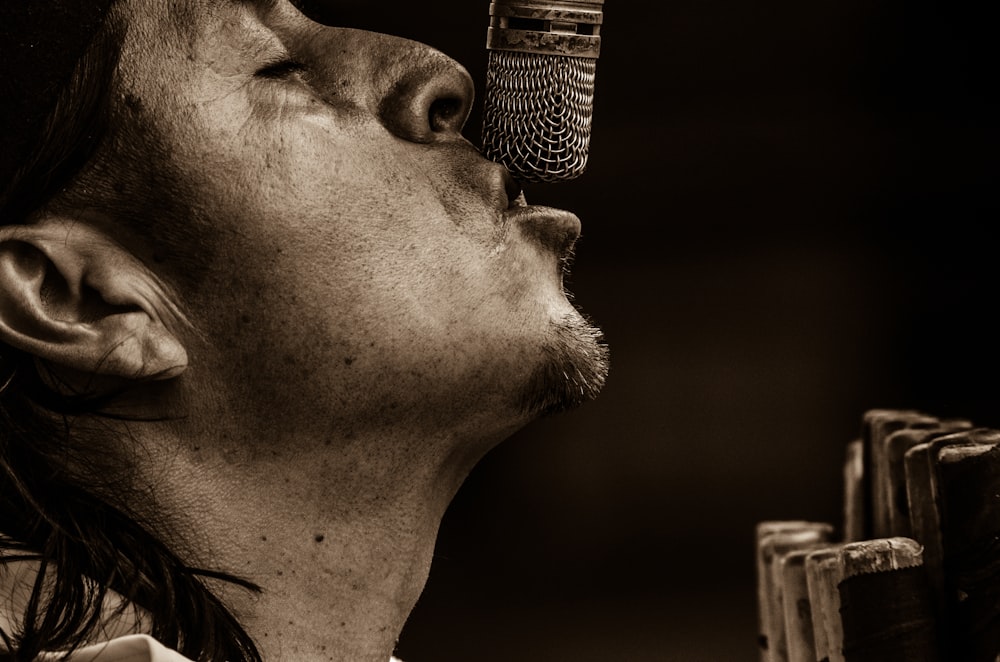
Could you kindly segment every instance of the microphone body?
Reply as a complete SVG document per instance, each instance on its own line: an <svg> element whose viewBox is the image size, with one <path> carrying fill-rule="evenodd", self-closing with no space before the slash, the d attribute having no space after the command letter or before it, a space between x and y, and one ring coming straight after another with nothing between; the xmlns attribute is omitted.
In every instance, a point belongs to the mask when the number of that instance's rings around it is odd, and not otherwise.
<svg viewBox="0 0 1000 662"><path fill-rule="evenodd" d="M600 51L603 0L493 0L490 8L491 20L486 44L489 52L483 121L483 152L487 157L504 165L520 180L532 182L554 182L572 179L583 173L586 167L590 142L596 62Z"/></svg>

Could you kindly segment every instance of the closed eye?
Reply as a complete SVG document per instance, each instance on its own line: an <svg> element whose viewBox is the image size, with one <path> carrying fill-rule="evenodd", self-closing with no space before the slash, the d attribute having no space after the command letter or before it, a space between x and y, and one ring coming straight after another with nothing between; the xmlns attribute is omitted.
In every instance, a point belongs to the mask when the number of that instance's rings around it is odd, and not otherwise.
<svg viewBox="0 0 1000 662"><path fill-rule="evenodd" d="M283 79L294 75L303 73L307 68L301 63L290 59L282 59L265 65L256 71L254 76L267 79Z"/></svg>

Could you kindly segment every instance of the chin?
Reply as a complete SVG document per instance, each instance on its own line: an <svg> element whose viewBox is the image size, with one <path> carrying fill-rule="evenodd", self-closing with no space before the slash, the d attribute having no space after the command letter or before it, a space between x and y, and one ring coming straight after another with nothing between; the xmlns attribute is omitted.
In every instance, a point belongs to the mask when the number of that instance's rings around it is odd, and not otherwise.
<svg viewBox="0 0 1000 662"><path fill-rule="evenodd" d="M609 368L609 353L601 331L581 314L575 311L564 315L551 323L551 329L542 347L542 360L533 372L521 400L521 409L531 417L543 416L572 409L596 397L604 386Z"/></svg>

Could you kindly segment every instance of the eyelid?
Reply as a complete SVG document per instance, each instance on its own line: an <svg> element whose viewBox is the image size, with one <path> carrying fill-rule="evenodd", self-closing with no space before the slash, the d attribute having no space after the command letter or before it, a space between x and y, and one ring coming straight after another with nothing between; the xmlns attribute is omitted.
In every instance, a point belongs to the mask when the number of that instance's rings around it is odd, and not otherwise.
<svg viewBox="0 0 1000 662"><path fill-rule="evenodd" d="M304 64L289 57L280 57L266 63L255 72L255 76L263 78L274 79L279 79L305 72L306 68Z"/></svg>

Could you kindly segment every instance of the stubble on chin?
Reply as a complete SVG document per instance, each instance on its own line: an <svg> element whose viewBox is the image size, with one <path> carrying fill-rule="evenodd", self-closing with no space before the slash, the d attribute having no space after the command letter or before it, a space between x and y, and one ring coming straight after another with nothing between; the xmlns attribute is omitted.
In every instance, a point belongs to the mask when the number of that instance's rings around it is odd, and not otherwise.
<svg viewBox="0 0 1000 662"><path fill-rule="evenodd" d="M572 409L596 397L604 386L609 368L609 352L601 331L581 314L567 314L552 323L551 331L542 347L543 359L533 372L521 399L522 409L531 416L542 416Z"/></svg>

